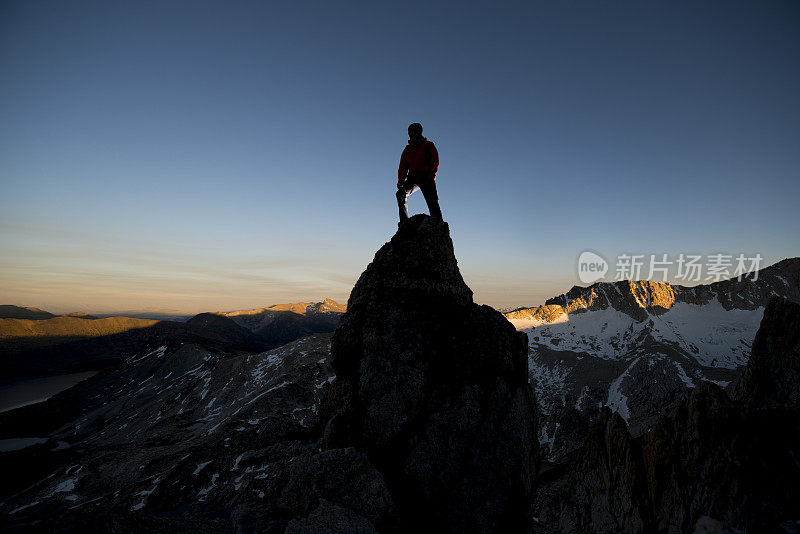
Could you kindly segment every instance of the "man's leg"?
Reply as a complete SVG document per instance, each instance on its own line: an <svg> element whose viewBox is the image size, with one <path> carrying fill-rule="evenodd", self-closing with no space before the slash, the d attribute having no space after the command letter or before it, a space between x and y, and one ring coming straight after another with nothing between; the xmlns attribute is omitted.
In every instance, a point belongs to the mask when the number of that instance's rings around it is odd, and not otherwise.
<svg viewBox="0 0 800 534"><path fill-rule="evenodd" d="M429 209L430 216L442 220L442 215L438 200L438 195L434 180L420 185L423 194Z"/></svg>
<svg viewBox="0 0 800 534"><path fill-rule="evenodd" d="M398 202L400 223L408 220L407 197L419 188L417 185L405 182L402 187L398 188L396 196Z"/></svg>

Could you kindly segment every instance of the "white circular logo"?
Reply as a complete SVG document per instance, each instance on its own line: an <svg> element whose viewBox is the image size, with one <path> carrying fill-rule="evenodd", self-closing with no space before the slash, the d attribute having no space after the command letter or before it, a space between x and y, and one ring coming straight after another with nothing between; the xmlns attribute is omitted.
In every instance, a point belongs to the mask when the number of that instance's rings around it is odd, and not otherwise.
<svg viewBox="0 0 800 534"><path fill-rule="evenodd" d="M583 251L578 258L578 276L581 282L585 284L591 284L598 280L603 278L608 271L608 264L604 258L593 252L589 251Z"/></svg>

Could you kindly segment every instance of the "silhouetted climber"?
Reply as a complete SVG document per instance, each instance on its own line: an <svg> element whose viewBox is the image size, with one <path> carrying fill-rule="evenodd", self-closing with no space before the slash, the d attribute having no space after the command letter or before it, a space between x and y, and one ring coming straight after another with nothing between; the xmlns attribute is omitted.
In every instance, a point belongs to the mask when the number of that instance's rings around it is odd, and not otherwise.
<svg viewBox="0 0 800 534"><path fill-rule="evenodd" d="M438 152L434 144L422 136L423 126L418 123L413 123L408 127L409 141L402 153L398 171L398 190L396 194L399 208L400 225L408 219L407 197L418 189L422 191L432 217L442 219L442 214L439 206L435 180L439 164Z"/></svg>

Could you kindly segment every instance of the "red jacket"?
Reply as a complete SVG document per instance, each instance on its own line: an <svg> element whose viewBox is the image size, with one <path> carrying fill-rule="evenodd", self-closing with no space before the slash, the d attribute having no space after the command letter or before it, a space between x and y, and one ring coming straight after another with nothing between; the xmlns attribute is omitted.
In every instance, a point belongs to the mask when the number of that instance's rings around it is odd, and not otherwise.
<svg viewBox="0 0 800 534"><path fill-rule="evenodd" d="M429 141L423 136L418 144L410 141L402 153L398 170L398 182L403 181L408 176L428 178L435 180L439 165L439 161L438 152L433 142Z"/></svg>

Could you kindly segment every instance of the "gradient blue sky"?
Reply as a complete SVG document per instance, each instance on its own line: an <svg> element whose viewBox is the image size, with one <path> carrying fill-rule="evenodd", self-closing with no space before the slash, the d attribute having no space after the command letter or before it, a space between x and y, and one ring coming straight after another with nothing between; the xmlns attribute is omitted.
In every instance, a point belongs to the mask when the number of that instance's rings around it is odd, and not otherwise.
<svg viewBox="0 0 800 534"><path fill-rule="evenodd" d="M358 275L396 228L395 180L408 123L419 120L440 151L439 194L463 274L479 302L498 306L538 304L577 283L576 258L586 248L611 258L620 253L762 253L765 265L800 253L797 219L800 195L800 6L796 1L642 2L638 1L456 2L46 2L25 0L0 3L0 301L61 311L168 310L187 312L252 308L279 302L333 298L344 302ZM425 209L419 192L409 200L412 212Z"/></svg>

